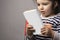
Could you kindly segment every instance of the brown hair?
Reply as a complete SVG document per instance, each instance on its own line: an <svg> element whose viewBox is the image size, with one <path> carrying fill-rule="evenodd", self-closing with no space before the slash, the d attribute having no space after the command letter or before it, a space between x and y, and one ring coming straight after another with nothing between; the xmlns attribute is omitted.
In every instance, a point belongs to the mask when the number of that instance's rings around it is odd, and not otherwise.
<svg viewBox="0 0 60 40"><path fill-rule="evenodd" d="M55 14L59 13L60 11L60 1L58 0L49 0L52 1L54 7L55 1L56 1L58 5L54 10Z"/></svg>
<svg viewBox="0 0 60 40"><path fill-rule="evenodd" d="M60 11L60 0L50 0L48 1L52 1L54 7L55 2L59 3L58 4L58 5L54 10L55 14L59 13ZM38 0L33 0L35 2Z"/></svg>

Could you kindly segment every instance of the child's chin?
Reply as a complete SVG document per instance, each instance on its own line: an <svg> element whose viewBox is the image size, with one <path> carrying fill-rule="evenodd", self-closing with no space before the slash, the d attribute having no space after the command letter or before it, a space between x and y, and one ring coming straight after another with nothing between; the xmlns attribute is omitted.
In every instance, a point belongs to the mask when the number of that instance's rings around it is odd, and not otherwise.
<svg viewBox="0 0 60 40"><path fill-rule="evenodd" d="M47 17L47 15L42 15L43 17Z"/></svg>
<svg viewBox="0 0 60 40"><path fill-rule="evenodd" d="M45 14L44 16L44 14L41 16L45 17L49 17L49 16Z"/></svg>

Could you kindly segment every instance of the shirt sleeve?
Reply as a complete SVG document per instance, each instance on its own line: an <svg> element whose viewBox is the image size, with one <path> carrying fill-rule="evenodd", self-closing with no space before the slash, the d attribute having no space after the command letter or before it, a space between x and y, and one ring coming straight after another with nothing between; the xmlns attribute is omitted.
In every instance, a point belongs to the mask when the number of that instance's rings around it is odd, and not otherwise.
<svg viewBox="0 0 60 40"><path fill-rule="evenodd" d="M52 24L53 28L57 28L60 24L59 25L60 21L60 16L56 16L56 17L45 19L43 19L43 23L47 23Z"/></svg>
<svg viewBox="0 0 60 40"><path fill-rule="evenodd" d="M57 32L59 31L55 31L54 38L52 39L56 40L60 40L60 33Z"/></svg>
<svg viewBox="0 0 60 40"><path fill-rule="evenodd" d="M53 28L57 28L57 23L55 23L53 19L43 19L43 23L46 24L46 23L51 24Z"/></svg>
<svg viewBox="0 0 60 40"><path fill-rule="evenodd" d="M27 20L25 23L24 34L25 36L26 34L26 29L28 24Z"/></svg>

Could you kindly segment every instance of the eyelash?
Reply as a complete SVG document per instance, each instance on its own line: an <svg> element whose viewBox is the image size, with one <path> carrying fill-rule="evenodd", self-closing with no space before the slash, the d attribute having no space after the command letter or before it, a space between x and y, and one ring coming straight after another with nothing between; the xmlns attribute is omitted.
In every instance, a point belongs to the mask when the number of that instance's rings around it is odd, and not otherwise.
<svg viewBox="0 0 60 40"><path fill-rule="evenodd" d="M44 4L42 5L46 5L48 4Z"/></svg>
<svg viewBox="0 0 60 40"><path fill-rule="evenodd" d="M40 4L36 4L39 6L40 6ZM48 4L44 4L42 5L46 5Z"/></svg>
<svg viewBox="0 0 60 40"><path fill-rule="evenodd" d="M40 4L36 4L39 6L40 6Z"/></svg>

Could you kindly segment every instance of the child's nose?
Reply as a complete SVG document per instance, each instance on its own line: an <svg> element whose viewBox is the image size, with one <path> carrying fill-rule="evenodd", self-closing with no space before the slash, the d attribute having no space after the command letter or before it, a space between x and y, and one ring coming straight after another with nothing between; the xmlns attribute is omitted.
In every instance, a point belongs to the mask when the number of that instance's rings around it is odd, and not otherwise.
<svg viewBox="0 0 60 40"><path fill-rule="evenodd" d="M40 11L41 10L45 9L43 7L43 5L40 5L39 9L40 7Z"/></svg>

